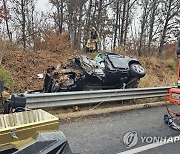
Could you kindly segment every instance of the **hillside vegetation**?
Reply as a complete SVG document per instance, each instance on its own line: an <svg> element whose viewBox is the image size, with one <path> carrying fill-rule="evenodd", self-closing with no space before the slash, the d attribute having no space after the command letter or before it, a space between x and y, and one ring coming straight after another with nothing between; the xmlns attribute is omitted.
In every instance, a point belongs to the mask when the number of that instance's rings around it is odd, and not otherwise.
<svg viewBox="0 0 180 154"><path fill-rule="evenodd" d="M37 90L42 89L43 85L43 79L39 79L37 75L40 73L45 73L45 71L48 66L56 66L62 62L66 62L67 60L75 55L79 54L83 54L89 56L93 58L97 53L90 54L83 51L78 50L74 50L71 44L68 40L64 41L61 41L66 40L61 38L54 43L50 42L48 50L32 51L25 51L17 50L17 48L8 48L3 51L0 72L0 79L5 82L5 86L8 91L17 92L23 92L27 90ZM155 58L157 57L152 55L150 56L142 56L140 57L133 53L133 51L125 51L121 49L115 51L115 52L127 55L131 55L139 59L143 66L145 66L147 70L147 73L145 77L141 79L139 87L146 87L163 86L174 85L176 82L176 72L177 72L174 48L175 45L165 48L167 49L166 54L161 58ZM67 38L65 35L61 37Z"/></svg>

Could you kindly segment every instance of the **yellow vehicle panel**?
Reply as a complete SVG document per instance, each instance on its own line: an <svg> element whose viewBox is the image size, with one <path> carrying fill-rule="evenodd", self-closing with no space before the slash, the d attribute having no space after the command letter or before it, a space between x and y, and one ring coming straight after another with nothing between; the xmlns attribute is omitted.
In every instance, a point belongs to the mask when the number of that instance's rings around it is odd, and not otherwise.
<svg viewBox="0 0 180 154"><path fill-rule="evenodd" d="M40 109L38 110L34 110L22 112L8 114L0 115L0 148L9 147L13 147L17 148L26 144L31 141L35 138L37 133L42 132L60 131L59 130L59 119L56 117Z"/></svg>

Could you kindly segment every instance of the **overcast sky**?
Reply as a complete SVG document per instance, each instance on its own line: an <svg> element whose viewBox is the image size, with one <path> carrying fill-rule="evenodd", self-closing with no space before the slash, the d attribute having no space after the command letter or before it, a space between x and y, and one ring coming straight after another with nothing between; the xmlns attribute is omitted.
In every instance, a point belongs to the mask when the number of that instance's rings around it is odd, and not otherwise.
<svg viewBox="0 0 180 154"><path fill-rule="evenodd" d="M49 4L49 0L37 0L37 10L42 11L46 11L51 9L51 6Z"/></svg>

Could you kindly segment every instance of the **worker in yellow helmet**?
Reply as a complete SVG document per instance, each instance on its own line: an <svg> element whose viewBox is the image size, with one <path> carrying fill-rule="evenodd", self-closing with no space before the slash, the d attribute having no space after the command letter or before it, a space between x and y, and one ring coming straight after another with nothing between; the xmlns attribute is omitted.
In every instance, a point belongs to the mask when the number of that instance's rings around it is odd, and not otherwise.
<svg viewBox="0 0 180 154"><path fill-rule="evenodd" d="M86 49L88 49L85 51L89 52L93 52L98 51L98 46L99 38L99 34L96 29L95 27L92 27L90 32L89 39L86 45Z"/></svg>

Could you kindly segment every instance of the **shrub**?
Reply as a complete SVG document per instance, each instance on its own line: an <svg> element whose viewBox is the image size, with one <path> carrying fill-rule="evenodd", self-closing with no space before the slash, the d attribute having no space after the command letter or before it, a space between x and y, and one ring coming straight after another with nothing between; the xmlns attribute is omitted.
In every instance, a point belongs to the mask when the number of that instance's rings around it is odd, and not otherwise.
<svg viewBox="0 0 180 154"><path fill-rule="evenodd" d="M36 49L41 50L48 50L54 52L64 52L65 50L69 50L72 46L71 41L70 43L69 33L67 32L65 32L61 34L55 31L51 30L46 30L48 31L43 32L41 36L42 37L37 37L35 40L35 45Z"/></svg>
<svg viewBox="0 0 180 154"><path fill-rule="evenodd" d="M167 60L166 63L168 68L169 68L173 71L177 70L176 69L176 62L171 59L169 60Z"/></svg>
<svg viewBox="0 0 180 154"><path fill-rule="evenodd" d="M18 85L14 83L10 74L7 70L0 68L0 81L1 79L4 83L5 89L9 90L7 91L16 92L20 90L18 89L20 89Z"/></svg>

